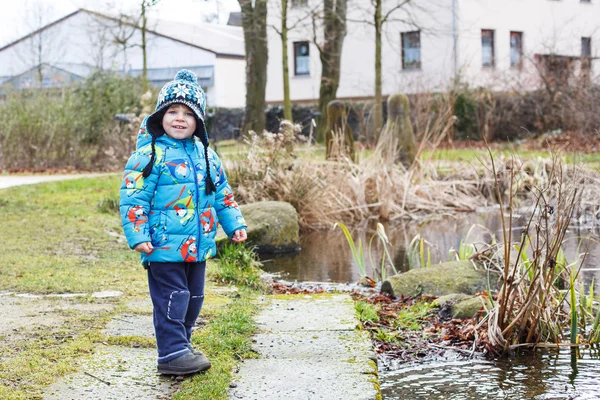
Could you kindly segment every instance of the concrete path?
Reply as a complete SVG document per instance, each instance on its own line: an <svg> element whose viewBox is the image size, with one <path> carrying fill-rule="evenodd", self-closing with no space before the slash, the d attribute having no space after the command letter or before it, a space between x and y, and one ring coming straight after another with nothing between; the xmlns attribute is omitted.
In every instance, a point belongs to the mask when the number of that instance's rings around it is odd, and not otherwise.
<svg viewBox="0 0 600 400"><path fill-rule="evenodd" d="M39 174L39 175L0 175L0 189L8 188L8 187L24 185L53 181L76 179L86 177L108 175L104 173L98 174L72 174L50 175Z"/></svg>
<svg viewBox="0 0 600 400"><path fill-rule="evenodd" d="M304 400L321 399L334 400L338 399L369 400L376 399L379 393L377 375L376 358L367 333L356 329L358 321L355 315L354 304L348 295L314 295L310 296L283 296L261 298L267 305L256 318L260 331L255 337L254 347L260 358L244 360L229 395L229 399L259 400L268 399Z"/></svg>
<svg viewBox="0 0 600 400"><path fill-rule="evenodd" d="M145 400L168 399L178 390L180 381L158 375L156 371L156 360L157 354L155 348L134 348L101 344L96 348L93 356L84 360L78 372L64 377L51 386L45 391L44 400ZM154 338L154 331L151 312L152 308L149 298L128 303L127 310L136 313L118 315L111 320L104 331L105 335L113 337L131 337Z"/></svg>

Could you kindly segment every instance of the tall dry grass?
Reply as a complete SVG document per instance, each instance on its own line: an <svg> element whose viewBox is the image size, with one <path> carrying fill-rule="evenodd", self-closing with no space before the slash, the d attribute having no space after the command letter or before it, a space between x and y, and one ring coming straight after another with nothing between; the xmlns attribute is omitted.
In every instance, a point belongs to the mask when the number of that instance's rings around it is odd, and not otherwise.
<svg viewBox="0 0 600 400"><path fill-rule="evenodd" d="M378 147L368 155L365 151L355 163L342 154L327 162L317 155L317 149L297 140L298 127L282 124L289 127L277 133L251 133L246 161L227 164L227 171L241 201L246 203L263 200L280 200L292 203L298 212L301 226L305 229L326 227L330 228L336 221L351 224L370 218L379 217L390 220L407 219L417 219L436 214L451 212L468 212L496 204L498 198L512 199L513 205L526 204L535 198L535 187L546 187L555 177L552 172L552 162L544 159L530 160L524 162L511 158L496 157L494 167L488 159L476 163L442 162L421 159L408 169L394 162L394 151L390 145ZM598 190L591 186L588 194L579 198L582 205L586 199L597 199ZM579 177L590 182L599 180L599 173L589 171ZM443 132L444 126L440 125L437 132ZM298 146L304 146L301 157Z"/></svg>
<svg viewBox="0 0 600 400"><path fill-rule="evenodd" d="M588 185L598 180L598 174L578 167L567 167L555 156L543 169L543 178L534 183L530 190L532 203L526 212L528 216L523 226L516 226L515 202L524 166L515 161L507 172L509 181L501 181L496 160L490 153L491 168L496 178L494 186L502 215L502 237L487 248L479 251L474 257L479 263L498 273L500 285L495 299L490 293L487 305L487 315L478 326L485 326L485 339L491 350L499 354L518 347L553 346L593 343L599 340L598 323L594 322L590 329L590 320L600 321L599 299L594 296L594 284L590 285L587 294L579 275L588 250L583 248L577 259L568 261L562 250L566 232L580 218L586 207L597 199L598 193L597 185ZM504 186L507 191L507 197L500 192ZM489 287L493 292L496 286L494 281Z"/></svg>

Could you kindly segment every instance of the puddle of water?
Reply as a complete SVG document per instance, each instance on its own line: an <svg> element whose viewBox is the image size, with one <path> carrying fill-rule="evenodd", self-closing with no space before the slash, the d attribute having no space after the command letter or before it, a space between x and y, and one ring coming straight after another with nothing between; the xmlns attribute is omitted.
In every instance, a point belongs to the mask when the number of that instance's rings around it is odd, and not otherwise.
<svg viewBox="0 0 600 400"><path fill-rule="evenodd" d="M266 272L280 274L282 279L290 281L309 282L336 282L343 283L356 282L359 278L358 269L353 259L347 242L341 229L309 232L301 236L301 252L276 256L266 256L263 260ZM489 242L490 235L487 230L492 231L497 238L501 238L501 222L498 211L493 212L465 214L458 216L433 219L419 226L414 223L388 224L384 227L391 244L389 248L396 267L399 272L408 270L407 248L414 237L419 234L428 242L431 249L431 263L449 260L449 250L459 248L461 241L469 233L469 242L476 243ZM588 286L594 277L596 282L600 281L600 245L597 240L590 239L594 231L588 229L574 228L568 230L563 248L567 258L571 262L589 245L587 257L585 261L583 275L584 281ZM374 223L351 230L356 243L361 239L366 255L369 241L376 232ZM373 253L374 264L380 264L383 249L379 245L379 241L376 236L373 242ZM366 272L371 276L375 276L369 266ZM516 220L515 226L523 225L522 221ZM518 238L520 232L516 231L512 236ZM371 265L369 258L365 257L367 266ZM480 225L486 228L476 227L471 229L475 225ZM388 275L393 272L388 269Z"/></svg>
<svg viewBox="0 0 600 400"><path fill-rule="evenodd" d="M404 399L452 399L457 400L502 399L598 399L598 389L600 385L600 360L597 352L589 351L582 352L579 359L573 360L569 350L557 352L541 352L525 354L512 358L491 361L485 360L430 362L404 364L392 371L379 371L383 398L387 400Z"/></svg>

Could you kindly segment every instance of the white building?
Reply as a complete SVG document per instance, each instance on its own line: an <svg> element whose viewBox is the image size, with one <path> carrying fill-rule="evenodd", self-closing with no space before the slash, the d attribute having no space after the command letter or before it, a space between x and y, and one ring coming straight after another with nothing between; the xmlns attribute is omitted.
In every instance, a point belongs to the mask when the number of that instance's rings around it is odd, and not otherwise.
<svg viewBox="0 0 600 400"><path fill-rule="evenodd" d="M130 24L119 24L118 19L92 11L80 9L28 35L0 48L0 83L13 85L18 88L32 87L39 65L48 74L43 76L42 86L60 86L62 78L67 82L83 78L95 70L99 69L120 71L124 73L141 74L143 60L141 46L141 31ZM245 57L243 33L240 27L205 24L188 25L183 23L160 20L149 21L147 32L147 56L148 78L153 85L159 86L172 79L180 68L188 68L196 73L207 95L208 105L222 107L243 107L245 100Z"/></svg>
<svg viewBox="0 0 600 400"><path fill-rule="evenodd" d="M551 53L575 62L575 70L582 57L592 60L592 72L598 75L600 64L594 61L600 40L600 0L424 0L412 2L413 6L393 12L383 28L382 53L383 95L446 90L456 78L473 86L485 86L495 90L531 88L539 83L535 64ZM130 25L119 25L117 19L92 11L81 9L58 20L29 35L0 48L0 83L26 87L35 76L34 70L41 64L49 71L62 71L42 83L47 86L61 84L51 79L77 80L98 68L140 74L142 68L141 33ZM185 67L195 71L206 91L209 105L221 107L243 107L245 102L245 59L242 27L198 23L193 25L161 20L148 23L148 77L156 87L171 79L179 68ZM342 99L370 99L374 93L375 43L371 0L348 0L347 31L342 53L340 85L337 94ZM316 102L319 96L321 65L317 48L313 43L312 9L322 10L322 0L290 0L288 49L291 97L294 102ZM273 27L280 27L280 0L269 0L268 19L268 37L269 55L266 99L268 103L281 104L283 100L282 55L281 40ZM383 14L400 1L384 0ZM124 45L115 44L114 38L130 36Z"/></svg>
<svg viewBox="0 0 600 400"><path fill-rule="evenodd" d="M398 10L390 14L390 19L383 27L382 59L383 95L399 92L410 93L445 90L458 78L472 86L485 86L495 90L533 88L538 82L535 63L552 54L575 62L575 70L582 57L592 60L593 74L600 72L598 63L593 61L597 53L600 40L600 0L429 0L414 2L408 13ZM354 99L371 98L374 92L375 38L374 27L367 22L373 21L373 10L370 0L348 0L347 33L342 50L341 73L338 98ZM291 0L292 5L288 11L288 26L298 25L289 33L290 81L292 101L314 101L319 98L320 75L321 71L318 51L314 43L312 21L305 16L313 9L322 9L320 0ZM281 39L272 27L269 32L269 53L267 101L271 103L281 103L283 98L281 55ZM269 25L280 27L280 6L278 0L271 0L269 7ZM383 0L383 14L400 1Z"/></svg>

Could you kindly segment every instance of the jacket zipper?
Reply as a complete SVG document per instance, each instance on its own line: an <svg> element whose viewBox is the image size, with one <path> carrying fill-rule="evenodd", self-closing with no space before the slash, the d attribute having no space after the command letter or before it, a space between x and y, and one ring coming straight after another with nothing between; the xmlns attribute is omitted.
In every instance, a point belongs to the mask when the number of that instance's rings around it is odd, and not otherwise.
<svg viewBox="0 0 600 400"><path fill-rule="evenodd" d="M199 258L200 244L201 232L202 226L200 218L199 195L198 193L199 191L197 172L195 165L191 156L188 151L187 146L187 139L183 139L182 144L190 162L194 177L195 185L195 210L197 222L197 230L198 232L196 245L197 253L197 262L200 262ZM192 142L194 146L196 144Z"/></svg>

